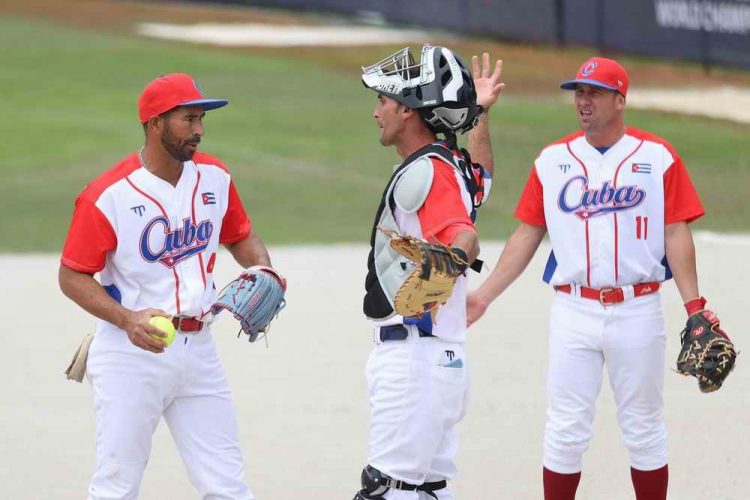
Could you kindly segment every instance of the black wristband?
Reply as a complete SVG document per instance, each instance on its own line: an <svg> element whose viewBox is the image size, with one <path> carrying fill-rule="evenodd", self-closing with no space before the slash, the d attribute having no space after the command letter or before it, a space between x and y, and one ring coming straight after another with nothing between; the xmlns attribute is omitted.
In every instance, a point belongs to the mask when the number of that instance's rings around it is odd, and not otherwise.
<svg viewBox="0 0 750 500"><path fill-rule="evenodd" d="M464 250L458 247L452 247L451 251L454 262L456 262L457 269L461 274L465 272L469 265L469 260L468 256Z"/></svg>

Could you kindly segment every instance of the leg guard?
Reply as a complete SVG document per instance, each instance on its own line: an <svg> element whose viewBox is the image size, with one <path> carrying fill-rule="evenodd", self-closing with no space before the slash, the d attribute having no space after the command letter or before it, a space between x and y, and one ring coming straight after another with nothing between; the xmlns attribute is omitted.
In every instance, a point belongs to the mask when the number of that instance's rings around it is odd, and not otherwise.
<svg viewBox="0 0 750 500"><path fill-rule="evenodd" d="M421 487L396 480L369 465L363 469L361 476L361 483L362 489L355 495L354 500L383 500L385 495L390 488L405 490L416 490Z"/></svg>

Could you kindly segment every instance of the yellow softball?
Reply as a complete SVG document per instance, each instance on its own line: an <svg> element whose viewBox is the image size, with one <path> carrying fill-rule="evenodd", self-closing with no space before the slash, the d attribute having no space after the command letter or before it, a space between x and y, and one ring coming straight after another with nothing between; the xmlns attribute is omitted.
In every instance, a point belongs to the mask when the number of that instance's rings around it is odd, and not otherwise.
<svg viewBox="0 0 750 500"><path fill-rule="evenodd" d="M162 331L166 334L166 337L158 337L152 334L152 337L161 340L165 342L168 347L174 341L175 335L175 329L172 322L170 318L168 318L161 316L154 316L149 319L149 323Z"/></svg>

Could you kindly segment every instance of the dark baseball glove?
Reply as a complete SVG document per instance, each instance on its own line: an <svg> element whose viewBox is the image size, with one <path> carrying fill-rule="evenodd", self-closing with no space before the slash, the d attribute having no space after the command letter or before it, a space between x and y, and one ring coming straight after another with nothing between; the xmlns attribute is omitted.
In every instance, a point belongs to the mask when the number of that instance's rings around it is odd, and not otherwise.
<svg viewBox="0 0 750 500"><path fill-rule="evenodd" d="M217 300L210 309L215 315L224 310L230 311L236 319L240 321L241 327L240 332L247 334L250 342L254 342L261 332L267 332L269 325L286 303L284 297L287 284L286 280L272 268L263 266L254 266L247 269L236 279L230 283L220 292Z"/></svg>
<svg viewBox="0 0 750 500"><path fill-rule="evenodd" d="M702 310L689 317L685 328L681 333L681 339L682 347L677 360L677 371L683 375L696 377L698 381L700 390L705 393L715 391L719 389L734 367L737 354L733 344L726 333L720 327L720 322L717 316L710 310Z"/></svg>
<svg viewBox="0 0 750 500"><path fill-rule="evenodd" d="M394 299L394 308L397 313L406 317L421 316L427 312L432 312L434 321L438 308L447 302L452 293L457 277L463 273L468 267L468 258L464 250L429 243L423 240L409 236L400 236L393 232L386 231L390 238L390 247L416 264L415 268L406 278L399 289Z"/></svg>

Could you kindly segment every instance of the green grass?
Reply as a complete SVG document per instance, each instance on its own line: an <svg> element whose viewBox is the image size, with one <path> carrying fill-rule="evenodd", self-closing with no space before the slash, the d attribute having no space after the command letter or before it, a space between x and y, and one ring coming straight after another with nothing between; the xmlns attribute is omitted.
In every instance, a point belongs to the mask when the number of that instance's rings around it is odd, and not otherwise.
<svg viewBox="0 0 750 500"><path fill-rule="evenodd" d="M141 88L156 75L174 71L193 73L207 95L231 99L228 107L208 114L203 149L221 157L230 167L257 230L268 243L366 242L373 214L392 165L398 160L393 150L380 147L371 114L375 96L364 89L353 72L339 72L303 58L196 47L86 31L30 20L0 19L0 86L4 95L4 118L0 125L3 142L0 158L0 251L59 251L68 225L75 196L87 182L142 144L143 136L134 105ZM630 110L627 121L667 137L682 155L710 213L698 226L719 230L747 231L750 226L750 206L744 199L750 180L750 128L725 122ZM571 107L551 100L521 100L506 97L492 114L492 133L498 168L490 202L479 218L483 238L503 238L515 225L511 215L529 168L540 147L577 128Z"/></svg>

